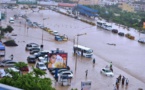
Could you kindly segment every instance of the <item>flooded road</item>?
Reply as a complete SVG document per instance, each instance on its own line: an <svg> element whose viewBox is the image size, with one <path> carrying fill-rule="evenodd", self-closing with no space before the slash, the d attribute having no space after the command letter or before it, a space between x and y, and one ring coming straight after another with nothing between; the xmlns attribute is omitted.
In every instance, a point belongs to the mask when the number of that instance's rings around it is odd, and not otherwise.
<svg viewBox="0 0 145 90"><path fill-rule="evenodd" d="M45 10L38 12L33 12L30 10L15 10L17 9L11 10L7 9L7 21L2 21L2 25L4 26L9 23L8 22L9 17L13 16L15 14L22 13L20 14L25 14L29 17L31 21L40 23L41 24L50 28L50 29L58 31L61 35L66 34L70 40L66 42L58 42L54 40L54 36L50 35L49 33L38 28L30 28L29 26L28 30L26 25L25 27L25 21L22 17L16 20L14 26L13 24L14 30L12 33L16 33L18 35L16 36L11 36L11 38L15 39L17 43L20 46L14 47L6 47L6 57L4 58L9 58L9 57L13 52L14 56L14 60L27 62L26 59L29 54L30 53L25 51L25 46L27 43L34 42L40 44L38 45L44 44L44 49L48 50L52 50L58 48L59 48L68 52L68 64L73 72L74 72L74 77L71 82L71 86L63 87L58 84L59 83L53 84L56 89L57 90L71 90L71 88L78 88L78 90L81 90L81 81L91 81L92 83L91 90L113 90L116 79L119 75L120 74L124 76L129 79L129 85L128 87L124 86L122 87L120 83L120 90L138 90L136 89L141 88L145 89L145 74L144 70L145 66L145 45L143 45L137 42L138 39L141 38L145 37L145 35L137 33L137 31L133 30L127 31L129 30L126 30L121 27L120 28L113 23L112 24L114 28L118 28L118 30L123 32L126 33L130 33L135 36L135 40L129 40L128 38L119 36L109 31L104 30L87 24L73 18L68 17L52 11L50 10ZM73 52L74 38L76 41L76 36L77 34L81 34L83 33L87 33L87 34L79 37L78 44L83 45L93 49L94 53L93 59L94 58L96 59L96 63L94 67L93 68L92 59L86 58L82 57L82 58L78 56L77 63L77 69L75 72L75 62L76 58L73 54ZM100 74L100 70L110 63L112 61L113 63L114 77L107 77L103 75ZM51 74L47 71L48 74L46 76L51 78L54 80ZM86 79L85 75L85 71L88 70L88 75ZM108 43L113 43L117 45L115 46L106 44ZM48 18L44 20L43 19L43 18ZM42 34L43 36L43 42L42 39ZM21 24L19 23L21 20Z"/></svg>

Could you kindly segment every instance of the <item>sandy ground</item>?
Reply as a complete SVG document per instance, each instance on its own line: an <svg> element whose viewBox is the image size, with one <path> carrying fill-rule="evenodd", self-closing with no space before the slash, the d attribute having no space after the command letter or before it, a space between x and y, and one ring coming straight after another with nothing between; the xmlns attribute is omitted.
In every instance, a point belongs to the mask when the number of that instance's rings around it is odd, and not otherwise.
<svg viewBox="0 0 145 90"><path fill-rule="evenodd" d="M14 16L12 15L20 13L22 14L26 14L33 22L37 22L41 24L43 24L43 18L49 18L45 20L44 21L44 25L52 29L58 31L61 35L65 34L69 37L69 41L65 42L57 42L54 40L54 36L53 36L46 32L38 28L30 28L27 30L25 26L25 20L21 18L17 19L13 25L14 29L13 33L17 34L17 36L11 36L11 38L15 39L19 46L15 47L6 47L6 57L4 58L9 58L9 57L13 52L14 56L14 60L27 62L26 59L30 52L26 52L24 48L27 43L34 42L40 44L42 44L42 32L44 37L44 40L43 38L44 49L48 50L52 50L58 48L65 50L68 54L68 64L73 72L74 72L74 77L71 82L71 84L72 85L63 87L57 83L53 84L56 89L57 90L71 90L71 88L78 88L78 90L81 90L81 81L91 81L92 83L91 90L113 90L116 79L119 75L120 74L124 76L129 79L129 85L128 87L120 85L120 89L118 90L138 90L136 89L141 88L145 89L145 74L144 70L145 66L145 45L143 45L137 42L138 39L141 38L145 37L145 35L141 34L134 30L127 31L121 27L120 28L113 23L112 22L113 27L118 29L118 30L126 33L130 33L136 37L135 40L130 40L125 37L121 37L112 33L112 32L108 31L98 28L95 26L91 26L75 19L59 14L50 10L45 10L38 12L32 12L31 10L25 11L27 10L21 10L17 9L11 10L7 9L7 19L4 21L2 21L2 25L5 26L8 24L9 17ZM87 33L87 34L79 37L79 44L82 45L92 48L94 52L94 54L93 58L97 59L94 68L92 63L92 59L78 57L77 65L77 69L75 72L75 61L76 59L74 55L73 57L73 39L76 39L75 35L80 34L83 33ZM100 74L100 70L110 63L112 61L113 63L113 67L115 76L113 77L107 77L103 75ZM52 78L53 81L53 79L52 75L47 71L48 74L45 76ZM115 43L116 45L117 46L107 45L107 43L108 43ZM87 79L85 76L85 70L88 70L88 74ZM2 9L2 11L6 11L4 10ZM18 22L22 22L21 24ZM2 40L5 41L6 39ZM31 64L30 67L31 69Z"/></svg>

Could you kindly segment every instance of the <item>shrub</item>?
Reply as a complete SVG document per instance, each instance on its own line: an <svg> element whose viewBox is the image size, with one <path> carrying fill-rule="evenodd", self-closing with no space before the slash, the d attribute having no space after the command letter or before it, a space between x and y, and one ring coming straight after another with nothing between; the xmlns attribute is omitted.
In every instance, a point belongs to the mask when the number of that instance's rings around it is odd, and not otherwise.
<svg viewBox="0 0 145 90"><path fill-rule="evenodd" d="M9 40L3 43L4 44L7 46L18 46L14 40Z"/></svg>

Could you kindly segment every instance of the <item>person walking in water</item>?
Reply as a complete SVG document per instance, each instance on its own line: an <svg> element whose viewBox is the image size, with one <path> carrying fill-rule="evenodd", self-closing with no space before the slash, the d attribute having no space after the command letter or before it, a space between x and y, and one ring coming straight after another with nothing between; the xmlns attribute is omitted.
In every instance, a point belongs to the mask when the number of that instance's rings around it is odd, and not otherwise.
<svg viewBox="0 0 145 90"><path fill-rule="evenodd" d="M86 79L87 78L88 72L88 70L85 71L86 75Z"/></svg>
<svg viewBox="0 0 145 90"><path fill-rule="evenodd" d="M10 57L11 59L12 60L13 60L13 56L14 57L12 53Z"/></svg>
<svg viewBox="0 0 145 90"><path fill-rule="evenodd" d="M95 65L95 57L93 60L93 65Z"/></svg>

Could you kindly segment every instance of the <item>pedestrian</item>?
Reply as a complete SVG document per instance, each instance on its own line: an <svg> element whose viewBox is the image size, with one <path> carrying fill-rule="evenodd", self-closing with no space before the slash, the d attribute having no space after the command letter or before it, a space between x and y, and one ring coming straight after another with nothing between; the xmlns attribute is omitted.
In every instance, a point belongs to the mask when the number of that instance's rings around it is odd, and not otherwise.
<svg viewBox="0 0 145 90"><path fill-rule="evenodd" d="M13 56L14 57L12 53L10 57L11 59L12 60L13 60Z"/></svg>
<svg viewBox="0 0 145 90"><path fill-rule="evenodd" d="M117 84L118 82L119 84L119 79L117 77L116 80L116 86Z"/></svg>
<svg viewBox="0 0 145 90"><path fill-rule="evenodd" d="M95 64L95 57L93 60L93 64Z"/></svg>
<svg viewBox="0 0 145 90"><path fill-rule="evenodd" d="M124 85L125 77L123 75L122 81L122 85Z"/></svg>
<svg viewBox="0 0 145 90"><path fill-rule="evenodd" d="M121 73L118 78L120 83L121 80Z"/></svg>
<svg viewBox="0 0 145 90"><path fill-rule="evenodd" d="M116 86L117 90L119 90L119 83L116 83Z"/></svg>
<svg viewBox="0 0 145 90"><path fill-rule="evenodd" d="M86 78L88 74L88 70L86 70L85 72L86 74Z"/></svg>
<svg viewBox="0 0 145 90"><path fill-rule="evenodd" d="M110 69L113 73L113 68L111 67L110 68Z"/></svg>
<svg viewBox="0 0 145 90"><path fill-rule="evenodd" d="M126 80L126 86L128 86L129 81L127 77Z"/></svg>
<svg viewBox="0 0 145 90"><path fill-rule="evenodd" d="M110 62L110 70L112 67L112 62Z"/></svg>

